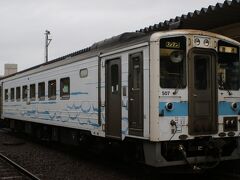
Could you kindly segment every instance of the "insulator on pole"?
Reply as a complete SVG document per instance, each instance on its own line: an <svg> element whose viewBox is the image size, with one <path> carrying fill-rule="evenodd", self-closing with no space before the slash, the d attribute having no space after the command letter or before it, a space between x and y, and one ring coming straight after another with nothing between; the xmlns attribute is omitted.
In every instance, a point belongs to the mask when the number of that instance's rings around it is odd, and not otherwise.
<svg viewBox="0 0 240 180"><path fill-rule="evenodd" d="M52 39L49 39L48 35L49 36L50 35L50 31L46 30L45 33L45 62L48 62L48 47Z"/></svg>

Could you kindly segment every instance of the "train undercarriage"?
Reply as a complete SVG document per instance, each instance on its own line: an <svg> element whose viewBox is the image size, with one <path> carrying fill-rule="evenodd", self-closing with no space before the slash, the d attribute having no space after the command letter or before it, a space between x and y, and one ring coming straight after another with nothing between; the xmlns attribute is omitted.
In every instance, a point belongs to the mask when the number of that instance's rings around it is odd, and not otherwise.
<svg viewBox="0 0 240 180"><path fill-rule="evenodd" d="M16 120L5 120L1 122L1 126L9 128L14 132L23 133L35 139L50 142L57 142L63 144L82 148L99 154L104 153L111 154L109 153L117 154L125 161L146 164L154 167L183 166L189 166L192 170L197 171L216 167L222 160L233 160L238 158L240 154L240 150L239 146L240 142L240 137L218 138L213 138L210 136L197 137L191 140L167 141L155 143L144 140L138 140L131 138L127 138L123 141L116 140L92 136L90 132L74 129L27 122Z"/></svg>

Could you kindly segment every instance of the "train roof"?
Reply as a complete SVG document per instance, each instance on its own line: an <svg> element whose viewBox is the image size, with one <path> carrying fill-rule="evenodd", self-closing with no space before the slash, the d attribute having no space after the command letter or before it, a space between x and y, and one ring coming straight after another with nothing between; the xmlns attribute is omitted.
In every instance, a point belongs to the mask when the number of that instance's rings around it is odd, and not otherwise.
<svg viewBox="0 0 240 180"><path fill-rule="evenodd" d="M239 11L240 13L240 0L234 0L230 1L226 0L223 4L218 2L215 7L211 5L207 8L203 8L200 10L195 10L194 12L190 12L186 15L177 16L173 19L167 20L133 32L127 32L99 42L95 43L91 46L60 57L52 60L18 72L14 74L0 78L0 80L28 71L60 61L65 60L72 57L86 53L93 52L100 52L109 49L120 47L124 45L133 43L134 42L138 42L145 41L149 38L152 33L159 31L171 30L176 29L194 29L205 30L237 22L240 21Z"/></svg>
<svg viewBox="0 0 240 180"><path fill-rule="evenodd" d="M161 31L171 29L190 29L207 30L235 23L239 23L240 21L240 14L239 16L240 8L240 0L233 0L231 1L225 0L224 3L217 3L215 6L211 5L207 7L209 8L203 8L200 10L195 10L194 12L190 12L187 14L182 14L181 16L177 16L174 18L169 19L171 20L166 20L157 24L152 25L138 30L136 32L152 33L156 31Z"/></svg>

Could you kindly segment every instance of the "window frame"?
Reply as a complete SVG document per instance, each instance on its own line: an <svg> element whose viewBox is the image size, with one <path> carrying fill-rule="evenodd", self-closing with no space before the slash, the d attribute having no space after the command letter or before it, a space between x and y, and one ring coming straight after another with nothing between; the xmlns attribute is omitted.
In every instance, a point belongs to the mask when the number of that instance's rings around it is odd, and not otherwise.
<svg viewBox="0 0 240 180"><path fill-rule="evenodd" d="M66 100L70 99L70 77L63 77L65 78L61 78L60 81L60 99L62 100ZM63 89L64 83L63 85L64 81L63 83L64 80L68 80L68 93L66 94L64 94Z"/></svg>
<svg viewBox="0 0 240 180"><path fill-rule="evenodd" d="M16 101L20 101L21 99L21 87L19 86L17 87L16 88ZM19 95L19 96L18 97L18 95Z"/></svg>
<svg viewBox="0 0 240 180"><path fill-rule="evenodd" d="M111 93L114 94L118 94L119 90L120 90L119 87L120 82L119 75L119 69L120 69L118 64L113 64L110 66L111 76L110 74L111 78Z"/></svg>
<svg viewBox="0 0 240 180"><path fill-rule="evenodd" d="M9 89L8 88L4 90L4 98L5 102L8 102L9 98Z"/></svg>
<svg viewBox="0 0 240 180"><path fill-rule="evenodd" d="M30 84L30 95L29 96L31 101L35 101L36 99L36 84ZM32 87L34 87L34 94L32 94ZM34 95L34 96L33 97L33 95Z"/></svg>
<svg viewBox="0 0 240 180"><path fill-rule="evenodd" d="M88 77L88 68L82 68L84 69L80 69L79 74L80 78L84 78ZM84 71L86 71L86 75L82 75L83 70Z"/></svg>
<svg viewBox="0 0 240 180"><path fill-rule="evenodd" d="M49 80L48 83L48 99L51 100L56 100L57 94L56 96L56 92L57 88L56 90L57 84L57 83L56 79L52 80ZM51 86L52 81L53 82L55 82L55 91L52 91L52 87L54 86ZM55 92L53 95L52 92Z"/></svg>
<svg viewBox="0 0 240 180"><path fill-rule="evenodd" d="M28 95L28 85L23 85L22 88L22 99L23 101L27 101Z"/></svg>
<svg viewBox="0 0 240 180"><path fill-rule="evenodd" d="M41 82L39 82L38 85L38 100L40 101L44 101L45 99L46 94L45 91L45 82L43 81ZM43 90L40 88L43 87Z"/></svg>
<svg viewBox="0 0 240 180"><path fill-rule="evenodd" d="M187 74L188 76L187 67L187 62L188 58L187 51L187 37L183 35L181 36L170 36L162 37L159 41L159 59L160 57L159 64L159 73L160 77L159 81L159 85L161 89L176 89L183 90L187 88L188 84L188 79ZM179 88L179 86L173 87L166 87L166 85L163 86L163 81L161 79L161 68L162 64L161 59L162 61L161 55L162 57L161 50L162 49L167 49L179 51L183 51L184 52L183 61L183 66L182 64L183 72L182 84ZM180 39L184 39L184 43L183 45L178 47L176 46L176 48L173 46L166 47L162 47L163 45L162 41L166 43L168 39L172 39L174 40L179 38ZM172 45L174 45L173 43ZM178 44L174 44L176 45ZM179 63L181 63L180 61Z"/></svg>
<svg viewBox="0 0 240 180"><path fill-rule="evenodd" d="M216 71L218 84L218 89L222 91L238 91L240 88L240 47L233 43L228 42L224 40L219 40L218 43L218 49L217 53L218 57L217 62L217 73ZM237 62L239 67L231 69L231 71L227 70L229 68L229 64L227 64L227 68L223 68L222 65L224 65L224 61L225 59L228 63L233 61L228 61L230 60L227 58L231 57L231 60L233 59L235 54L236 54L236 57L235 57L237 61L234 61L234 64L235 63ZM224 46L234 48L236 48L236 53L225 52L223 52L219 49ZM221 68L224 72L225 70L225 79L222 83L219 76L222 73L220 72ZM238 78L236 82L235 83L231 82L233 81L233 79L228 77L236 77ZM227 75L230 73L233 74L234 70L235 71L237 70L238 72L231 76L231 75ZM237 85L237 87L235 89L233 85Z"/></svg>
<svg viewBox="0 0 240 180"><path fill-rule="evenodd" d="M10 88L10 99L12 102L15 101L15 88Z"/></svg>

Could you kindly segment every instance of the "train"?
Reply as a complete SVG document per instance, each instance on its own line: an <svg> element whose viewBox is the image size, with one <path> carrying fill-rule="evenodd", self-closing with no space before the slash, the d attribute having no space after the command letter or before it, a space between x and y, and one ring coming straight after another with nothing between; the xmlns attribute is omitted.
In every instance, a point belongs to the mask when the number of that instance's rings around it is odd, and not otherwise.
<svg viewBox="0 0 240 180"><path fill-rule="evenodd" d="M0 106L1 122L10 128L40 138L47 138L54 141L77 145L82 144L87 146L92 143L119 147L131 157L142 162L148 166L159 167L175 167L183 165L189 165L195 169L199 169L216 165L223 161L240 159L240 55L239 51L240 43L227 37L210 32L191 29L157 31L150 34L139 32L127 32L96 43L87 48L4 77L0 79L1 89L1 99Z"/></svg>

